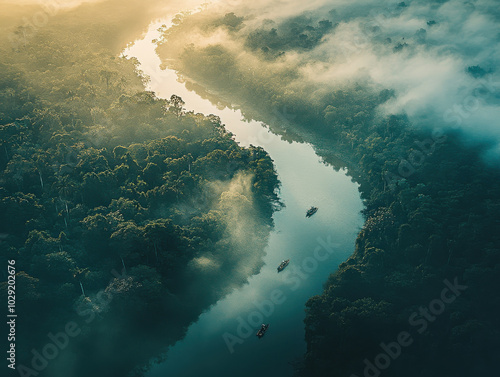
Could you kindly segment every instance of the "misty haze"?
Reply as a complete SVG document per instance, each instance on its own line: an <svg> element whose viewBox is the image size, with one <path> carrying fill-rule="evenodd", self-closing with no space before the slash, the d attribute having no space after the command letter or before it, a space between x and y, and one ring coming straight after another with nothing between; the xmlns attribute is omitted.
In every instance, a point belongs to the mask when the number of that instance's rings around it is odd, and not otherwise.
<svg viewBox="0 0 500 377"><path fill-rule="evenodd" d="M497 375L500 352L500 103L500 9L496 0L321 1L165 0L0 0L0 297L4 315L2 376L81 377L257 377L469 377Z"/></svg>

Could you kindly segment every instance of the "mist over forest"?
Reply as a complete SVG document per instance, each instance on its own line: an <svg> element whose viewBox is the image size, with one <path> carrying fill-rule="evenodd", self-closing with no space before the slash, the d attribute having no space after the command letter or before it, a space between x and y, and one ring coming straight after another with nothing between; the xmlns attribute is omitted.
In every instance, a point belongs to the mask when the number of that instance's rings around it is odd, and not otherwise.
<svg viewBox="0 0 500 377"><path fill-rule="evenodd" d="M180 97L163 100L143 88L148 79L137 70L137 61L118 56L126 44L144 30L157 8L153 1L147 9L132 0L126 7L115 2L101 2L59 9L51 15L45 7L31 6L16 10L21 18L45 14L50 20L46 24L18 26L13 20L8 41L3 40L0 119L1 123L1 244L2 260L15 260L17 264L18 310L23 313L18 322L17 372L21 375L80 376L137 373L183 335L187 327L204 310L260 270L267 236L272 226L271 216L278 204L277 192L278 184L271 160L263 150L254 147L245 149L238 146L216 117L185 111ZM65 330L65 323L78 324L78 336L59 351L61 355L47 365L38 357L51 337ZM7 282L2 284L2 297L7 301ZM8 12L14 5L4 4Z"/></svg>
<svg viewBox="0 0 500 377"><path fill-rule="evenodd" d="M151 22L167 19L154 43L164 69L174 70L189 90L219 107L239 109L245 119L260 121L289 144L308 143L323 163L358 183L365 223L357 235L354 253L325 279L323 290L304 303L304 327L288 331L305 331L306 351L301 359L293 361L294 377L353 376L465 377L495 374L500 348L500 235L500 146L499 37L500 10L495 0L356 1L216 1L209 3L158 0L0 1L0 260L16 260L16 368L5 367L10 375L62 377L97 376L146 376L155 365L169 358L169 349L186 337L189 327L219 302L249 284L265 270L277 212L282 211L280 173L265 146L242 146L217 115L187 110L181 96L161 97L147 88L153 79L140 70L140 60L123 55L124 48L144 36ZM8 303L8 272L0 276L1 303ZM53 361L43 355L49 342L59 345ZM280 360L268 372L279 376L279 365L293 360ZM432 306L437 300L445 305L441 311ZM455 294L449 301L443 290Z"/></svg>
<svg viewBox="0 0 500 377"><path fill-rule="evenodd" d="M379 116L404 113L414 125L423 128L439 128L465 131L467 140L492 142L492 154L496 156L499 136L495 121L498 117L498 86L499 78L496 66L499 57L498 32L499 11L495 1L462 2L458 1L433 1L413 2L321 1L307 2L288 1L284 2L221 2L191 17L185 24L191 31L169 39L164 48L172 52L171 57L184 51L180 45L209 49L221 49L212 53L225 55L218 69L230 58L234 60L232 69L251 70L255 81L279 81L290 93L310 93L311 106L315 106L329 92L343 88L363 87L364 92L388 90L391 96L377 107ZM218 24L225 27L211 27L207 26L217 17L221 18ZM186 56L185 63L196 64ZM192 74L186 68L184 74Z"/></svg>
<svg viewBox="0 0 500 377"><path fill-rule="evenodd" d="M499 209L498 134L498 10L494 1L356 2L254 2L218 3L204 11L178 15L177 26L166 30L157 47L165 65L178 71L184 79L239 107L247 117L263 119L285 140L311 142L320 156L337 168L345 167L359 184L366 222L358 236L355 253L330 276L322 295L312 297L306 305L306 355L296 369L297 376L351 375L470 376L493 373L499 349L498 294L491 286L498 284ZM430 302L442 289L443 281L460 281L469 288L441 314L433 330L424 331L437 316L427 316L423 303ZM412 327L418 317L427 326L412 334L409 348L391 343L404 330Z"/></svg>

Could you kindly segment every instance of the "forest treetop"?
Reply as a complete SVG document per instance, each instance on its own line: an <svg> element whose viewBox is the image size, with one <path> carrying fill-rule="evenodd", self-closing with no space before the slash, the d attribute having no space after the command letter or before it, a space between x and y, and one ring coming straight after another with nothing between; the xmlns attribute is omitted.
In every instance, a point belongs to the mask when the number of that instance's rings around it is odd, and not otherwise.
<svg viewBox="0 0 500 377"><path fill-rule="evenodd" d="M56 331L68 321L77 319L83 333L71 345L71 351L86 357L71 361L71 352L63 353L49 365L49 372L75 376L125 374L135 369L137 373L170 344L183 336L186 328L204 310L261 269L268 234L272 226L272 214L278 207L279 184L272 160L261 147L240 148L216 116L185 111L181 97L162 99L144 89L145 78L137 68L137 61L117 55L116 42L123 41L124 22L134 14L130 9L108 18L96 11L114 2L105 2L89 8L88 14L66 10L54 15L45 26L26 36L22 25L9 30L22 38L18 44L2 41L0 59L0 231L0 254L5 259L16 259L18 288L25 293L18 298L18 309L25 314L20 320L18 362L29 367L32 359L31 350L43 347L47 333ZM82 352L95 342L111 344L108 351ZM148 12L140 12L132 30L140 31ZM99 301L103 294L114 298L106 306ZM116 277L113 271L121 271L122 277ZM121 353L112 351L120 345ZM115 331L127 327L127 332Z"/></svg>

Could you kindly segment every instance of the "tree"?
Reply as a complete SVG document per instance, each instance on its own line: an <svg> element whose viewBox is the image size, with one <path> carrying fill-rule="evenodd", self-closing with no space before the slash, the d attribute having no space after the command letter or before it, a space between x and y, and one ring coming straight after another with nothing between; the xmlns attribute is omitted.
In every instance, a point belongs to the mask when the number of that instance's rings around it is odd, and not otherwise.
<svg viewBox="0 0 500 377"><path fill-rule="evenodd" d="M135 263L141 258L141 254L144 252L142 238L142 229L138 227L132 220L118 224L118 229L113 232L110 237L110 246L119 256L125 260L129 259Z"/></svg>
<svg viewBox="0 0 500 377"><path fill-rule="evenodd" d="M169 105L169 110L174 113L177 117L181 116L184 110L183 105L184 107L185 103L182 99L182 98L176 95L172 95L168 103Z"/></svg>
<svg viewBox="0 0 500 377"><path fill-rule="evenodd" d="M68 253L63 251L64 252L59 252L36 256L33 259L35 263L33 267L33 275L46 281L53 282L74 282L74 276L77 270L76 262L73 259Z"/></svg>
<svg viewBox="0 0 500 377"><path fill-rule="evenodd" d="M99 74L102 79L106 82L106 90L109 91L110 87L110 82L118 76L117 72L113 71L105 70L101 70Z"/></svg>
<svg viewBox="0 0 500 377"><path fill-rule="evenodd" d="M0 212L3 216L0 216L0 228L7 232L15 234L19 234L25 231L25 225L28 220L37 218L42 213L43 207L39 202L35 195L31 194L16 193L14 195L2 198L0 202Z"/></svg>

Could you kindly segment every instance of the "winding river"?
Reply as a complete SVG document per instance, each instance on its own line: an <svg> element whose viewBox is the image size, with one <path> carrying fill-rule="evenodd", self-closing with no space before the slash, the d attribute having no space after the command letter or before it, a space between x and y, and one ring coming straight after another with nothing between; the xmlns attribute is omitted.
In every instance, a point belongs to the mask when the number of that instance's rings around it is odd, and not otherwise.
<svg viewBox="0 0 500 377"><path fill-rule="evenodd" d="M361 214L362 205L357 186L343 170L337 171L320 160L310 144L283 141L281 137L271 133L265 125L257 121L244 121L240 111L228 108L221 109L189 90L179 81L175 70L160 70L160 60L155 51L154 39L159 37L158 27L165 22L152 23L144 38L135 42L123 54L136 57L140 63L140 69L151 78L148 90L154 91L160 98L169 98L173 93L183 98L187 110L218 115L239 144L246 147L251 144L263 147L273 159L282 185L280 195L285 207L274 215L275 227L270 236L263 267L259 274L250 277L249 283L234 291L214 305L189 327L186 337L169 348L166 361L154 365L148 373L148 377L239 376L289 376L292 372L292 363L300 358L306 350L304 338L304 305L309 297L321 293L322 285L339 264L352 254L356 237L363 222ZM263 339L258 339L254 334L262 322L271 324ZM290 265L278 275L276 268L283 259L290 259ZM313 204L320 208L313 217L306 219L305 212Z"/></svg>

